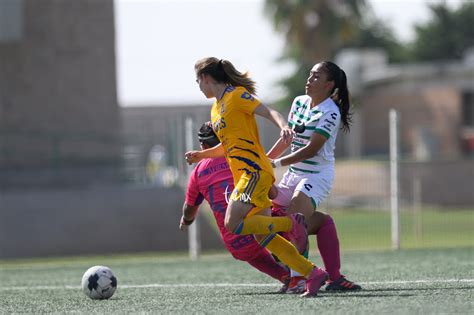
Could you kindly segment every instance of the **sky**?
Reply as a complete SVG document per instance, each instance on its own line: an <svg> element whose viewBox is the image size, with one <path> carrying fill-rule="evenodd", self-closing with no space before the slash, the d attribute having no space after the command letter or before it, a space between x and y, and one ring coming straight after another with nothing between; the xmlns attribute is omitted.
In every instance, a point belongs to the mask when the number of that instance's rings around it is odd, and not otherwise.
<svg viewBox="0 0 474 315"><path fill-rule="evenodd" d="M202 57L213 56L230 60L241 71L249 71L252 77L257 83L258 97L266 103L276 100L282 95L282 91L276 83L292 70L292 64L277 62L284 46L284 37L274 31L270 19L264 15L264 0L115 0L116 26L116 53L118 98L120 106L165 106L198 105L212 103L203 96L195 82L194 62ZM399 39L407 42L413 38L413 24L425 22L429 17L428 3L446 2L453 7L459 6L461 2L471 0L369 0L376 16L381 18L392 28Z"/></svg>

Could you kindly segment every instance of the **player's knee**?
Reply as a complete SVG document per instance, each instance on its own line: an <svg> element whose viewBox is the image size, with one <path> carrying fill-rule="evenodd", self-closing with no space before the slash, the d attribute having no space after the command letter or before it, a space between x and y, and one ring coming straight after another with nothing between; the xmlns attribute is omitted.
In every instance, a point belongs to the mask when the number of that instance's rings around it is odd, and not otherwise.
<svg viewBox="0 0 474 315"><path fill-rule="evenodd" d="M331 225L334 225L334 222L331 216L325 213L320 212L316 211L313 216L315 219L310 221L312 221L312 225L308 232L310 234L315 234L317 235L320 229Z"/></svg>
<svg viewBox="0 0 474 315"><path fill-rule="evenodd" d="M328 214L324 213L325 217L325 219L324 224L327 225L331 224L335 224L333 218Z"/></svg>
<svg viewBox="0 0 474 315"><path fill-rule="evenodd" d="M234 231L236 228L238 224L237 224L230 219L231 218L225 218L224 223L225 228L232 233L234 233Z"/></svg>

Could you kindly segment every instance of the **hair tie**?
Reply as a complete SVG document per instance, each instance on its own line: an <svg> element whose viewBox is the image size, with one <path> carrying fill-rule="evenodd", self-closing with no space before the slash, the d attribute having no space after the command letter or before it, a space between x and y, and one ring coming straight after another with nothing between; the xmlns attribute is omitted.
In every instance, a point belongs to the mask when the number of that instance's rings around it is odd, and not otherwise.
<svg viewBox="0 0 474 315"><path fill-rule="evenodd" d="M223 62L225 61L222 59L220 59L217 66L218 66L218 67L221 71L225 72L224 69Z"/></svg>
<svg viewBox="0 0 474 315"><path fill-rule="evenodd" d="M335 88L333 92L330 97L332 98L335 103L340 104L341 100L339 96L339 88Z"/></svg>

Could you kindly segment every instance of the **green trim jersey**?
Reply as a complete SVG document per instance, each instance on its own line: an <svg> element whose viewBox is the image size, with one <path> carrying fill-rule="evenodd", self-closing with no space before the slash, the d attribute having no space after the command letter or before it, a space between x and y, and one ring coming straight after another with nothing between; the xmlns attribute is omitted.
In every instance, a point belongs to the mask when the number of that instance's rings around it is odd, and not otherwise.
<svg viewBox="0 0 474 315"><path fill-rule="evenodd" d="M291 144L291 153L299 150L310 142L311 137L315 132L324 136L327 140L317 154L313 157L297 163L291 164L289 170L292 172L300 174L315 174L319 173L323 170L334 167L334 152L336 139L340 124L340 112L338 107L331 98L328 98L321 103L312 108L310 107L311 103L311 98L306 95L295 97L289 114L288 121L290 127L297 125L305 125L305 130L301 133L296 133Z"/></svg>

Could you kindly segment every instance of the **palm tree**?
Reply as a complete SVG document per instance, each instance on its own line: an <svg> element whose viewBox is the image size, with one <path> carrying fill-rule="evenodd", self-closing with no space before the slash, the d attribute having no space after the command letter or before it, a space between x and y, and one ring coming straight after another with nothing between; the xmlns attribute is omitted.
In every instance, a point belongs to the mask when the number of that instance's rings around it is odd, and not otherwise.
<svg viewBox="0 0 474 315"><path fill-rule="evenodd" d="M325 59L332 57L337 50L339 48L356 36L362 21L362 17L361 12L368 9L364 0L266 0L265 6L265 10L273 19L276 30L286 33L287 44L293 46L300 47L301 51L301 56L306 61L312 62ZM290 50L294 49L290 47L286 48Z"/></svg>
<svg viewBox="0 0 474 315"><path fill-rule="evenodd" d="M286 38L286 45L282 59L291 59L297 64L296 72L290 77L281 81L282 85L286 87L288 96L278 104L287 107L290 100L289 94L293 96L301 93L309 69L315 62L333 58L338 50L354 40L359 34L365 13L370 12L365 0L265 0L265 12L272 18L275 29L285 34Z"/></svg>

